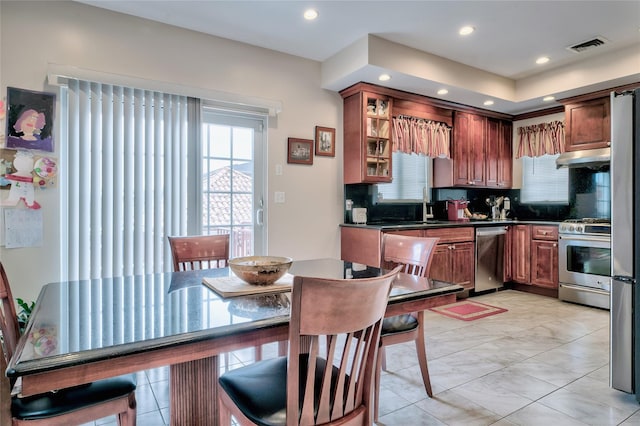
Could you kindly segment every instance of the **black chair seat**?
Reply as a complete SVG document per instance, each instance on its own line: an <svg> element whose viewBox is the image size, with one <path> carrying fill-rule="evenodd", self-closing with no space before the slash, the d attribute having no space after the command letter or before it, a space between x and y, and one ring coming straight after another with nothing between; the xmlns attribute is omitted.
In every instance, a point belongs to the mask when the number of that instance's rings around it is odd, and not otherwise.
<svg viewBox="0 0 640 426"><path fill-rule="evenodd" d="M414 316L407 314L403 314L401 315L393 316L384 319L382 324L381 333L382 336L390 334L410 331L416 329L419 325L417 320Z"/></svg>
<svg viewBox="0 0 640 426"><path fill-rule="evenodd" d="M286 398L287 376L287 357L276 358L257 362L253 364L227 372L218 379L221 386L244 415L257 425L264 426L281 426L286 425ZM326 360L319 358L316 367L316 395L319 395L322 374ZM300 376L306 375L308 360L305 355L300 355ZM301 402L304 397L304 382L302 379L299 392ZM333 375L334 383L337 376L337 368L333 368Z"/></svg>
<svg viewBox="0 0 640 426"><path fill-rule="evenodd" d="M22 398L13 397L11 410L13 417L23 420L32 420L48 418L80 409L124 396L136 390L136 379L134 373L113 378L106 379L75 387L67 388L54 392Z"/></svg>

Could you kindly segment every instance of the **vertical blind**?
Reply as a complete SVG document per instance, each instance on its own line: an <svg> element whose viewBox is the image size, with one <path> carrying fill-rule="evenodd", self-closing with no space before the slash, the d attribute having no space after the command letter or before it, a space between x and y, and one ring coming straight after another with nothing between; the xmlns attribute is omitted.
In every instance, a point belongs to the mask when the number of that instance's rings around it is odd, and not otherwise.
<svg viewBox="0 0 640 426"><path fill-rule="evenodd" d="M176 95L77 80L69 80L66 96L63 90L61 164L62 278L66 280L91 279L157 272L170 269L170 253L166 245L167 235L186 233L188 192L187 171L190 160L191 146L188 142L193 131L188 119L199 107L197 100Z"/></svg>

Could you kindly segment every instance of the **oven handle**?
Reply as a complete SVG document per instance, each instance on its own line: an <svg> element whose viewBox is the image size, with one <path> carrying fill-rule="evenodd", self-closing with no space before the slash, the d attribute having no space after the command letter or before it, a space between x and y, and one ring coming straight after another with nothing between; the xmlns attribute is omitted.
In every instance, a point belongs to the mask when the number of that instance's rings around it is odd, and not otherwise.
<svg viewBox="0 0 640 426"><path fill-rule="evenodd" d="M610 243L610 238L595 237L583 236L573 236L575 235L567 236L559 235L559 239L563 239L567 241L578 241L599 242Z"/></svg>

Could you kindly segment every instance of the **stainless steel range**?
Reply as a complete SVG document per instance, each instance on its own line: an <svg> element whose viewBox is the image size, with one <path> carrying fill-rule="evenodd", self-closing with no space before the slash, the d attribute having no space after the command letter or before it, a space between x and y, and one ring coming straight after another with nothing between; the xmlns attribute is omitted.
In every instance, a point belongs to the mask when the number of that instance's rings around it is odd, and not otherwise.
<svg viewBox="0 0 640 426"><path fill-rule="evenodd" d="M610 305L611 271L611 226L610 219L590 218L567 220L560 224L559 229L559 299L571 302L602 308L609 309Z"/></svg>

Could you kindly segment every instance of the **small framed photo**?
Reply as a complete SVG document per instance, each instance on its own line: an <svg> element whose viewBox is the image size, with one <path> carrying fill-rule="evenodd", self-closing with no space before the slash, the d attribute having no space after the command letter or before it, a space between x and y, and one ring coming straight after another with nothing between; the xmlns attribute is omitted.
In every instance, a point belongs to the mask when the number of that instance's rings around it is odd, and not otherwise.
<svg viewBox="0 0 640 426"><path fill-rule="evenodd" d="M288 152L287 163L313 165L313 140L308 139L288 138Z"/></svg>
<svg viewBox="0 0 640 426"><path fill-rule="evenodd" d="M335 129L333 128L324 127L316 126L315 137L315 154L319 156L324 156L335 157Z"/></svg>

